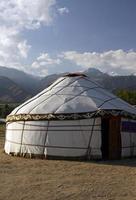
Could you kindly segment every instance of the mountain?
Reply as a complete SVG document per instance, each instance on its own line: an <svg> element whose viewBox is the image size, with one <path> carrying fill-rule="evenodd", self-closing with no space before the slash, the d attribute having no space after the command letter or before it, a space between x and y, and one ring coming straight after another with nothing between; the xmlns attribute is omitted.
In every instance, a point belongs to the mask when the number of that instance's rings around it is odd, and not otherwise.
<svg viewBox="0 0 136 200"><path fill-rule="evenodd" d="M95 81L101 84L102 81L108 77L110 76L102 72L101 71L94 68L90 68L88 69L82 73L88 76ZM62 76L68 73L61 73L59 74L55 74L49 75L41 79L40 83L39 84L39 88L40 90L45 88L47 87L57 79Z"/></svg>
<svg viewBox="0 0 136 200"><path fill-rule="evenodd" d="M88 69L83 72L83 73L89 77L94 81L98 83L103 86L104 86L103 83L103 81L108 79L110 76L108 74L104 73L97 69L93 68L88 68Z"/></svg>
<svg viewBox="0 0 136 200"><path fill-rule="evenodd" d="M126 76L111 76L105 73L104 73L97 69L94 68L90 68L86 70L82 73L84 74L91 78L91 79L99 84L103 87L113 92L119 89L123 89L136 90L136 76L132 75ZM60 74L55 74L49 75L41 79L39 85L39 90L41 90L47 87L58 78L66 74L67 73L62 73Z"/></svg>
<svg viewBox="0 0 136 200"><path fill-rule="evenodd" d="M52 84L55 80L64 75L68 73L61 73L59 74L55 74L49 75L41 79L41 81L39 83L39 90L45 89L47 87Z"/></svg>
<svg viewBox="0 0 136 200"><path fill-rule="evenodd" d="M30 94L29 94L20 87L15 83L11 80L6 77L0 76L0 102L8 103L13 102L22 102L30 98L31 97Z"/></svg>
<svg viewBox="0 0 136 200"><path fill-rule="evenodd" d="M6 77L13 81L14 82L19 86L32 95L33 95L38 91L39 85L39 77L35 77L22 71L12 68L4 67L0 66L0 76Z"/></svg>
<svg viewBox="0 0 136 200"><path fill-rule="evenodd" d="M7 102L20 102L24 101L47 87L51 84L58 78L66 74L66 73L55 74L49 75L43 78L33 76L24 72L11 68L4 67L0 67L0 101ZM129 76L111 76L105 73L104 73L97 69L93 68L89 68L82 73L86 74L89 77L94 81L101 85L103 87L113 92L115 92L121 89L129 90L133 90L136 91L136 76L131 75Z"/></svg>
<svg viewBox="0 0 136 200"><path fill-rule="evenodd" d="M108 74L104 73L99 70L95 68L89 68L83 72L85 74L90 77L92 76L94 78L98 78L110 76Z"/></svg>
<svg viewBox="0 0 136 200"><path fill-rule="evenodd" d="M110 76L103 80L103 87L114 92L114 91L122 89L131 90L136 90L136 76L132 75L128 75L130 76Z"/></svg>

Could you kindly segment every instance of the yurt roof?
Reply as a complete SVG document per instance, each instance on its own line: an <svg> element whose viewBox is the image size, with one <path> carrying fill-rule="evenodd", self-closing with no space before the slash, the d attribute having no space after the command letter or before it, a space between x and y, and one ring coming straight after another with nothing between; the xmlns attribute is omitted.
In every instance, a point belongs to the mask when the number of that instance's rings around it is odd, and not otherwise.
<svg viewBox="0 0 136 200"><path fill-rule="evenodd" d="M52 84L41 92L12 111L12 113L8 116L7 120L19 120L23 118L27 120L33 119L34 120L59 117L62 118L73 116L73 118L77 117L81 118L86 116L90 117L93 115L103 115L106 113L117 115L119 114L125 116L129 116L135 118L136 116L136 108L127 103L111 93L107 91L99 85L91 80L90 78L83 74L77 73L71 73L73 74L68 74L58 79Z"/></svg>

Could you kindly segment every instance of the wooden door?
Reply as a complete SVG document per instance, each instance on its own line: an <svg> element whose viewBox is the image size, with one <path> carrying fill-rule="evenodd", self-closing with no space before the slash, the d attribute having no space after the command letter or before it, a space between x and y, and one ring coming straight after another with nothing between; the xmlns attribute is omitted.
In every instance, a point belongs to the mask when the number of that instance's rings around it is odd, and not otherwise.
<svg viewBox="0 0 136 200"><path fill-rule="evenodd" d="M119 117L110 116L102 118L102 158L105 159L120 159L121 157L121 141L120 128L121 118Z"/></svg>
<svg viewBox="0 0 136 200"><path fill-rule="evenodd" d="M102 140L102 144L101 148L102 154L102 159L105 160L109 159L109 119L108 117L104 117L102 118L101 127L102 132L101 134L102 138L101 136Z"/></svg>
<svg viewBox="0 0 136 200"><path fill-rule="evenodd" d="M121 157L121 135L120 130L121 118L119 117L111 117L109 121L109 159L120 159Z"/></svg>

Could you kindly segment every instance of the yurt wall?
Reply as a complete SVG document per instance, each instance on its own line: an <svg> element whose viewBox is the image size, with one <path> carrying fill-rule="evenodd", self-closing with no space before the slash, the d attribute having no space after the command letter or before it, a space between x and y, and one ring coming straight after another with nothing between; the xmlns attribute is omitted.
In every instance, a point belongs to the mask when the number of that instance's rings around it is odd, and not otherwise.
<svg viewBox="0 0 136 200"><path fill-rule="evenodd" d="M122 157L129 157L136 156L136 120L126 119L123 118L122 121L121 133L122 143Z"/></svg>
<svg viewBox="0 0 136 200"><path fill-rule="evenodd" d="M82 157L86 156L95 158L101 158L101 118L97 118L93 119L72 120L40 121L26 121L8 122L7 125L6 141L5 144L6 153L10 153L24 155L30 154L31 157L34 153L36 155L55 156L60 157L58 156L67 157Z"/></svg>

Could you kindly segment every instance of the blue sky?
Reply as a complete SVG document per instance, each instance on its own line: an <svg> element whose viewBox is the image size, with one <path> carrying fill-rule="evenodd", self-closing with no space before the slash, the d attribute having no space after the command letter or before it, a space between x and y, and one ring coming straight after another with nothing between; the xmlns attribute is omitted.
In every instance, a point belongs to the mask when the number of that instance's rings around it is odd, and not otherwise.
<svg viewBox="0 0 136 200"><path fill-rule="evenodd" d="M92 67L113 75L117 74L121 75L132 74L136 74L136 25L135 21L136 17L136 0L54 0L7 0L9 1L1 0L0 3L0 26L1 30L0 37L0 65L17 68L36 75L47 75L53 73L58 73L68 71L82 71Z"/></svg>

